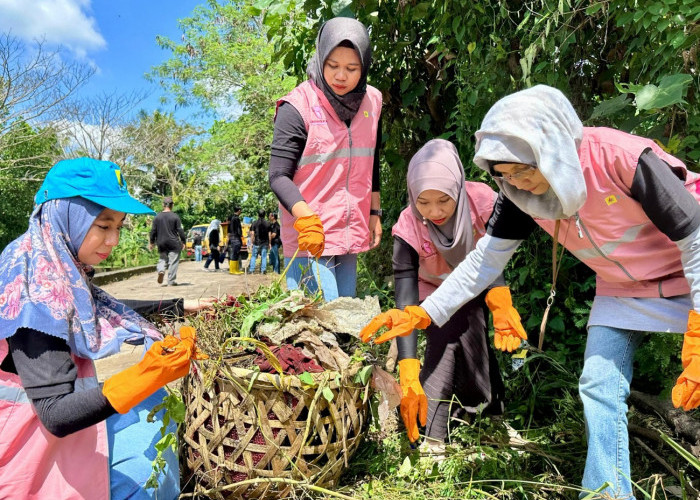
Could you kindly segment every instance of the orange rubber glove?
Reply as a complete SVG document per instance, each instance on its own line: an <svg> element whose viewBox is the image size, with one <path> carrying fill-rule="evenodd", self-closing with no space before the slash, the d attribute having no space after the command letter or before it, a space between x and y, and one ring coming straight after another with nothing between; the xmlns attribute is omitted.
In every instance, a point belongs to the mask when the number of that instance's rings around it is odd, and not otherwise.
<svg viewBox="0 0 700 500"><path fill-rule="evenodd" d="M402 398L400 404L400 413L406 429L409 440L412 443L418 440L419 436L417 421L419 418L421 426L425 426L427 421L428 401L421 384L419 380L420 364L419 360L407 358L398 362L400 373L400 384L402 391Z"/></svg>
<svg viewBox="0 0 700 500"><path fill-rule="evenodd" d="M363 342L368 342L375 333L383 326L387 326L390 330L385 333L374 340L376 344L382 343L396 337L409 335L415 329L426 329L431 323L431 319L422 307L413 305L411 306L406 306L404 310L396 309L392 309L378 315L370 321L370 323L361 330L360 337Z"/></svg>
<svg viewBox="0 0 700 500"><path fill-rule="evenodd" d="M324 251L325 245L325 237L322 223L317 214L300 217L295 221L293 228L298 232L298 249L308 251L313 257L320 257Z"/></svg>
<svg viewBox="0 0 700 500"><path fill-rule="evenodd" d="M685 412L700 406L700 314L692 309L689 314L687 330L685 333L681 357L684 370L679 377L672 391L672 400L675 407L677 408L682 406Z"/></svg>
<svg viewBox="0 0 700 500"><path fill-rule="evenodd" d="M494 344L496 348L506 352L512 352L520 346L521 340L527 340L527 335L521 323L519 314L513 306L509 287L505 286L491 288L485 297L485 301L493 316L494 336Z"/></svg>
<svg viewBox="0 0 700 500"><path fill-rule="evenodd" d="M195 346L196 336L194 328L184 325L180 330L180 339L173 336L167 336L164 340L155 342L138 363L107 379L104 384L102 392L116 411L123 414L148 397L161 387L184 376L189 372L191 359L206 359L206 355L197 351Z"/></svg>

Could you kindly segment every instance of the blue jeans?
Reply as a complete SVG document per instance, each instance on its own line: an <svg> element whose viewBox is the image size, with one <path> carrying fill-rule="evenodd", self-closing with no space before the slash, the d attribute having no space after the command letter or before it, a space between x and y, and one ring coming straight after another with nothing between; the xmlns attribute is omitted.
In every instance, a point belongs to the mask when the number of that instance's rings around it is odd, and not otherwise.
<svg viewBox="0 0 700 500"><path fill-rule="evenodd" d="M263 273L265 272L267 264L267 258L268 244L262 245L253 245L252 255L250 259L249 267L248 272L253 273L255 269L256 265L256 261L258 253L260 253L261 259L261 263L260 272Z"/></svg>
<svg viewBox="0 0 700 500"><path fill-rule="evenodd" d="M197 245L194 247L195 253L195 261L198 262L202 261L202 245Z"/></svg>
<svg viewBox="0 0 700 500"><path fill-rule="evenodd" d="M275 273L280 274L280 269L279 246L281 245L275 244L270 245L270 263L272 266Z"/></svg>
<svg viewBox="0 0 700 500"><path fill-rule="evenodd" d="M634 354L643 337L642 333L635 331L602 326L589 326L582 374L579 381L579 392L583 403L588 449L582 485L586 490L596 490L606 481L613 485L600 493L616 499L634 498L630 475L629 440L627 425L628 399L633 372Z"/></svg>
<svg viewBox="0 0 700 500"><path fill-rule="evenodd" d="M144 487L152 471L152 462L156 457L157 452L154 445L161 437L160 430L162 423L163 409L157 414L154 422L147 422L147 417L151 409L162 401L167 392L161 388L145 400L124 414L115 414L106 419L109 447L110 487L112 500L130 499L135 500L176 500L180 493L180 483L178 457L169 448L163 453L166 463L165 469L158 477L158 489L153 489ZM172 420L168 426L168 432L176 432L177 426Z"/></svg>
<svg viewBox="0 0 700 500"><path fill-rule="evenodd" d="M300 288L300 283L312 293L317 293L319 275L324 300L328 302L339 297L355 297L356 293L357 269L357 254L347 254L318 258L318 264L314 258L298 257L290 264L286 277L287 286L290 290Z"/></svg>

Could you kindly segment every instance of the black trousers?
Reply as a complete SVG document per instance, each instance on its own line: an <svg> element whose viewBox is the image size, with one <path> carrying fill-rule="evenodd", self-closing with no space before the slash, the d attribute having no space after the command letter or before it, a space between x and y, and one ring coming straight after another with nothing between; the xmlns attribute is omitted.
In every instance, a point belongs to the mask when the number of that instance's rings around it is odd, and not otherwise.
<svg viewBox="0 0 700 500"><path fill-rule="evenodd" d="M480 408L490 414L502 414L504 405L505 389L495 355L491 347L487 329L488 312L482 295L466 304L442 327L431 325L426 329L427 345L420 380L428 400L428 415L426 429L426 436L443 441L449 433L449 422L452 417L465 419L465 414L475 414Z"/></svg>

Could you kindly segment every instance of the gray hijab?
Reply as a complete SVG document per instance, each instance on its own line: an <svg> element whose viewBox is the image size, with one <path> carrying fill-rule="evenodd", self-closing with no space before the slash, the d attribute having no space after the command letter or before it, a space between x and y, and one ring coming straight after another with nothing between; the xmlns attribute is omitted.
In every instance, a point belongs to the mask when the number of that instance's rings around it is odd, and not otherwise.
<svg viewBox="0 0 700 500"><path fill-rule="evenodd" d="M371 62L371 48L368 34L364 25L355 19L343 17L338 17L329 20L320 27L316 42L316 51L307 64L307 74L317 87L321 89L341 121L347 121L352 120L359 109L360 104L366 92L367 73ZM357 85L353 90L342 96L337 95L326 82L322 72L326 60L332 51L344 41L350 42L358 54L362 67L361 77Z"/></svg>
<svg viewBox="0 0 700 500"><path fill-rule="evenodd" d="M416 206L416 200L422 192L431 189L444 192L457 202L455 213L443 226L437 226L428 220L425 221L431 240L447 263L453 269L463 261L473 244L473 234L471 218L465 187L464 170L455 147L451 142L441 139L433 139L425 144L412 158L408 166L407 182L409 202L413 215L419 219L423 219Z"/></svg>

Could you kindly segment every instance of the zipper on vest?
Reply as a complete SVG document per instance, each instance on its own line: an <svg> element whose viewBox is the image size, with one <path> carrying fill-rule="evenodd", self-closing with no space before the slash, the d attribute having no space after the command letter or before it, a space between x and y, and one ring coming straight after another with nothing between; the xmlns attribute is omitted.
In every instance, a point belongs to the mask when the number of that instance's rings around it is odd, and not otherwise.
<svg viewBox="0 0 700 500"><path fill-rule="evenodd" d="M578 213L576 213L575 216L575 225L577 230L578 236L581 240L583 237L583 235L580 222Z"/></svg>
<svg viewBox="0 0 700 500"><path fill-rule="evenodd" d="M351 216L351 206L349 196L349 189L350 175L352 167L352 159L353 155L352 150L352 141L351 126L346 125L348 130L349 146L348 163L348 167L346 177L346 193L347 215L345 232L346 242L346 253L349 253L350 247L350 242L349 227Z"/></svg>
<svg viewBox="0 0 700 500"><path fill-rule="evenodd" d="M621 263L615 260L608 257L598 246L591 237L587 229L583 223L580 219L577 212L575 216L577 229L579 230L579 236L583 237L582 233L585 233L586 237L593 247L598 254L606 260L612 263L618 267L629 279L635 282L639 281L632 276Z"/></svg>

